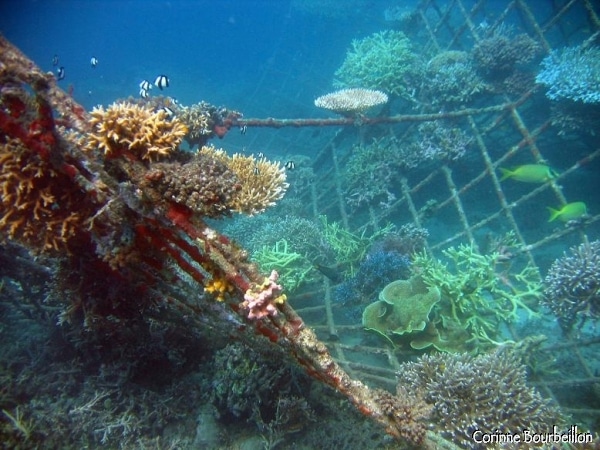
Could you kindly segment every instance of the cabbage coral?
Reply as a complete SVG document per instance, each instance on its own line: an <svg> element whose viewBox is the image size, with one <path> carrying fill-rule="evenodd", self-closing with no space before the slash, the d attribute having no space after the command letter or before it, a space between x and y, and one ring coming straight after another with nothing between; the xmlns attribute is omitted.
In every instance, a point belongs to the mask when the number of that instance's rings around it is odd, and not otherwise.
<svg viewBox="0 0 600 450"><path fill-rule="evenodd" d="M133 154L138 158L144 160L156 160L167 157L179 146L188 129L176 118L170 119L163 109L156 111L151 107L138 105L126 102L120 103L115 102L106 109L101 106L95 107L91 113L92 132L89 134L86 146L88 150L100 149L109 157L115 157L125 153Z"/></svg>
<svg viewBox="0 0 600 450"><path fill-rule="evenodd" d="M346 57L342 65L335 73L334 86L340 88L360 87L379 90L399 96L409 96L409 89L407 89L407 80L415 76L419 71L416 55L412 52L410 40L401 31L388 31L373 34L363 39L353 41L351 49L347 51Z"/></svg>

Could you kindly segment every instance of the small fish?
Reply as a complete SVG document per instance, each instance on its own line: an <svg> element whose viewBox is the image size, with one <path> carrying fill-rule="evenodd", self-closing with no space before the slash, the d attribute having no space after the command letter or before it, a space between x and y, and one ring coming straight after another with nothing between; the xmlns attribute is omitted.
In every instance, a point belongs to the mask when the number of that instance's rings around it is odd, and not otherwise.
<svg viewBox="0 0 600 450"><path fill-rule="evenodd" d="M164 106L160 108L159 107L158 111L164 111L165 115L170 118L174 117L174 113L173 110L166 106Z"/></svg>
<svg viewBox="0 0 600 450"><path fill-rule="evenodd" d="M139 94L141 98L145 99L149 97L149 94L147 90L142 88L141 87Z"/></svg>
<svg viewBox="0 0 600 450"><path fill-rule="evenodd" d="M259 171L258 167L254 167L253 173L257 176L260 175L260 169Z"/></svg>
<svg viewBox="0 0 600 450"><path fill-rule="evenodd" d="M59 59L58 55L55 54L52 59L52 64L53 66L57 66L59 63Z"/></svg>
<svg viewBox="0 0 600 450"><path fill-rule="evenodd" d="M65 77L65 69L62 65L58 70L57 68L57 80L63 80Z"/></svg>
<svg viewBox="0 0 600 450"><path fill-rule="evenodd" d="M343 279L342 275L339 270L336 266L332 267L326 266L318 263L314 263L314 268L320 272L334 283L340 283Z"/></svg>
<svg viewBox="0 0 600 450"><path fill-rule="evenodd" d="M243 135L245 135L247 131L247 126L245 125L241 127L240 128L240 133Z"/></svg>
<svg viewBox="0 0 600 450"><path fill-rule="evenodd" d="M139 88L144 90L147 91L151 90L152 89L152 85L149 81L145 80L144 80L139 84Z"/></svg>
<svg viewBox="0 0 600 450"><path fill-rule="evenodd" d="M294 170L296 166L295 165L294 161L290 160L286 162L284 166L286 170Z"/></svg>
<svg viewBox="0 0 600 450"><path fill-rule="evenodd" d="M563 222L567 222L573 220L575 220L587 215L587 205L583 202L573 202L565 205L559 210L550 207L546 208L550 211L550 217L548 223L558 219Z"/></svg>
<svg viewBox="0 0 600 450"><path fill-rule="evenodd" d="M260 152L257 154L257 158L260 159L261 159L265 157L264 154L265 153Z"/></svg>
<svg viewBox="0 0 600 450"><path fill-rule="evenodd" d="M169 80L167 76L165 75L160 75L156 77L154 84L161 90L162 90L167 87L169 87Z"/></svg>
<svg viewBox="0 0 600 450"><path fill-rule="evenodd" d="M93 69L94 68L98 65L99 60L98 62L98 59L96 57L92 57L90 61L90 63Z"/></svg>
<svg viewBox="0 0 600 450"><path fill-rule="evenodd" d="M511 178L517 181L531 183L543 183L555 178L558 176L557 172L552 169L548 166L539 164L530 164L526 165L522 165L512 170L501 168L502 176L500 181Z"/></svg>

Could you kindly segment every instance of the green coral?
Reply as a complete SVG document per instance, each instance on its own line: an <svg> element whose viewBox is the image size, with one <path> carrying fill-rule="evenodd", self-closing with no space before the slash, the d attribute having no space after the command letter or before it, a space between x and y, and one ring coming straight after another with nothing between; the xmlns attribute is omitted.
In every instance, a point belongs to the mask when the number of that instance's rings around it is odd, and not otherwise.
<svg viewBox="0 0 600 450"><path fill-rule="evenodd" d="M442 340L449 341L459 338L467 349L477 352L502 343L500 327L502 323L518 319L521 310L525 311L530 317L538 315L527 305L532 301L537 301L542 295L539 273L529 264L517 273L510 273L510 267L503 267L505 256L497 252L486 255L479 254L472 245L461 245L457 248L452 247L442 252L451 262L450 266L424 253L416 254L413 259L413 270L420 274L426 285L438 287L442 294L442 300L437 304L433 315L437 330Z"/></svg>
<svg viewBox="0 0 600 450"><path fill-rule="evenodd" d="M283 239L275 243L273 247L263 246L263 248L252 255L252 259L257 262L263 272L268 273L275 269L279 275L279 282L290 292L295 290L302 284L311 280L311 272L313 272L313 264L304 256L289 249L287 241Z"/></svg>
<svg viewBox="0 0 600 450"><path fill-rule="evenodd" d="M334 253L337 264L348 267L348 271L350 275L354 274L355 270L363 259L372 243L378 238L390 233L394 228L393 224L389 224L385 227L376 231L370 236L366 236L366 230L360 235L355 234L345 229L337 222L329 223L325 215L321 215L320 217L326 242L330 245Z"/></svg>
<svg viewBox="0 0 600 450"><path fill-rule="evenodd" d="M410 91L407 87L407 81L416 76L421 71L415 54L412 52L410 40L402 32L388 30L380 32L359 40L353 40L351 49L347 51L346 57L341 67L335 72L334 87L339 88L357 87L375 89L399 96L410 97Z"/></svg>
<svg viewBox="0 0 600 450"><path fill-rule="evenodd" d="M368 330L372 330L384 336L393 344L392 335L408 335L425 330L429 320L429 315L434 305L440 301L440 290L436 287L427 287L418 276L407 280L397 280L387 285L379 294L379 300L366 307L363 313L363 326Z"/></svg>

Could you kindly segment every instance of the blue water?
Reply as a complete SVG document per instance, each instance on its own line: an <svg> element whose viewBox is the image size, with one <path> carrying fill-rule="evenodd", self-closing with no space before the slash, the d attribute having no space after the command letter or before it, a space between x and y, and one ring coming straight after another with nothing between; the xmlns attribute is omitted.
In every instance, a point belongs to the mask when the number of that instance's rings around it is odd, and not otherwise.
<svg viewBox="0 0 600 450"><path fill-rule="evenodd" d="M121 97L138 96L138 83L145 78L151 81L159 74L167 74L171 82L168 94L189 105L202 100L215 104L236 102L238 108L251 105L240 105L260 82L269 84L262 77L266 69L272 66L281 68L280 76L306 77L308 67L320 79L324 73L329 78L343 58L344 50L352 38L374 32L381 17L379 7L371 13L377 19L372 22L362 20L352 23L323 19L294 10L290 1L140 1L5 1L0 4L0 31L43 69L53 70L52 59L56 53L67 74L60 84L66 88L72 84L75 98L88 108L100 103L107 104ZM312 106L312 100L323 93L316 85L313 93L307 92L307 104ZM100 61L96 68L91 68L90 59L93 55ZM281 84L281 79L272 79L274 87Z"/></svg>

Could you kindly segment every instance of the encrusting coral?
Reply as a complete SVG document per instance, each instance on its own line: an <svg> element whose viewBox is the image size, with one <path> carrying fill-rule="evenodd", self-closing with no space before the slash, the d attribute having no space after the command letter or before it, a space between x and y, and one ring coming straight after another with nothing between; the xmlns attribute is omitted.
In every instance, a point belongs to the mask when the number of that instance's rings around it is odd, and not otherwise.
<svg viewBox="0 0 600 450"><path fill-rule="evenodd" d="M169 118L165 110L161 109L157 110L149 106L142 106L126 102L119 103L115 102L105 109L101 106L94 108L90 114L92 129L86 144L86 149L91 151L97 149L101 150L109 157L117 157L126 153L132 154L142 160L157 160L168 157L175 151L187 132L187 127L176 118Z"/></svg>
<svg viewBox="0 0 600 450"><path fill-rule="evenodd" d="M388 102L388 96L384 93L380 91L368 89L352 88L354 89L344 89L318 97L314 103L317 107L330 110L343 115L351 115L364 112L373 107L384 104Z"/></svg>
<svg viewBox="0 0 600 450"><path fill-rule="evenodd" d="M231 214L231 206L240 188L238 177L223 163L205 154L196 153L189 162L184 164L176 163L154 163L139 183L148 195L147 187L157 191L162 199L188 208L195 213L207 217L215 218Z"/></svg>
<svg viewBox="0 0 600 450"><path fill-rule="evenodd" d="M285 171L279 163L271 162L264 158L257 159L253 156L248 156L237 153L230 157L223 150L210 146L205 146L200 149L200 154L207 155L221 162L238 177L240 188L232 200L230 207L234 211L250 215L260 213L283 197L288 187Z"/></svg>

